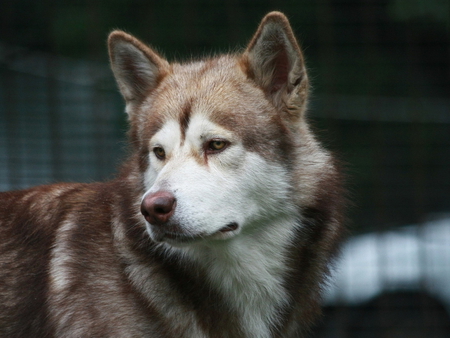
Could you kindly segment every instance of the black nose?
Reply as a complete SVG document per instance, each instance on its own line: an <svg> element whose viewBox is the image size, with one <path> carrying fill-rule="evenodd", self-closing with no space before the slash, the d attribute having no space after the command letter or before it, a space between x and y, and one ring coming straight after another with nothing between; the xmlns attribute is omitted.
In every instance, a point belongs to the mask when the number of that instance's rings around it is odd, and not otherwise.
<svg viewBox="0 0 450 338"><path fill-rule="evenodd" d="M161 225L167 223L170 218L173 214L176 206L176 200L173 194L169 192L165 191L160 191L150 194L146 195L142 201L141 206L141 212L145 218L150 224L155 225Z"/></svg>

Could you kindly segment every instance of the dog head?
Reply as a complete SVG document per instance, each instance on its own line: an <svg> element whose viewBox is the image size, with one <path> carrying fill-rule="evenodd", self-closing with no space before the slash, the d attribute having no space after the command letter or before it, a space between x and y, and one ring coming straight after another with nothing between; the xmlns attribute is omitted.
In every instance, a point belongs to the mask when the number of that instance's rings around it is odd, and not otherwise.
<svg viewBox="0 0 450 338"><path fill-rule="evenodd" d="M271 12L264 19L243 54L222 56L181 64L168 62L154 51L135 38L121 31L113 31L108 39L112 69L124 98L130 122L130 138L139 159L138 165L146 193L142 196L141 209L149 233L153 240L174 244L223 240L229 239L265 224L270 220L292 214L296 203L292 196L292 174L290 170L297 154L304 127L303 116L307 100L308 82L302 55L286 17L279 12Z"/></svg>

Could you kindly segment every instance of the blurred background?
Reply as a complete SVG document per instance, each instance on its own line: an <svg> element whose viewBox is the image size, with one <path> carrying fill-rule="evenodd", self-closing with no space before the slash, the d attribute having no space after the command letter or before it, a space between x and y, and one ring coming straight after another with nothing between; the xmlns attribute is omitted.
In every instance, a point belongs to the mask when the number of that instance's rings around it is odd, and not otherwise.
<svg viewBox="0 0 450 338"><path fill-rule="evenodd" d="M126 121L123 103L109 69L106 42L107 35L113 29L122 29L149 43L171 60L183 60L221 52L235 51L245 47L263 16L270 10L281 10L288 16L305 54L313 89L308 117L320 138L343 161L348 178L348 186L354 206L349 212L351 235L345 245L333 279L324 299L325 315L310 337L450 337L450 1L446 0L260 0L191 0L187 1L101 0L96 1L4 0L0 4L0 191L59 181L93 181L111 178L125 154Z"/></svg>

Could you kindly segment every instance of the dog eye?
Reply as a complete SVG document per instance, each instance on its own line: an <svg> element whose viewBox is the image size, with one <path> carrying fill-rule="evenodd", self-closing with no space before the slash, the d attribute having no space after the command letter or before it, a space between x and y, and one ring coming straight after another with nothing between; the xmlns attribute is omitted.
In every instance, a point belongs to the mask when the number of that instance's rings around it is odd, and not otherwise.
<svg viewBox="0 0 450 338"><path fill-rule="evenodd" d="M154 153L157 158L161 160L165 159L166 153L165 155L165 150L161 147L155 147L153 150Z"/></svg>
<svg viewBox="0 0 450 338"><path fill-rule="evenodd" d="M229 143L227 141L221 140L211 140L207 145L207 151L210 152L218 152L223 150L227 147Z"/></svg>

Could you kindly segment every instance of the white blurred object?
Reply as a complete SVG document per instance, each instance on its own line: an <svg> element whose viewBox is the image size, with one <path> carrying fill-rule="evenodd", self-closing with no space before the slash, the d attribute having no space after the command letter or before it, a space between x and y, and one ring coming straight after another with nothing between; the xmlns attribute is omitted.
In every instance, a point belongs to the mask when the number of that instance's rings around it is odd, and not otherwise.
<svg viewBox="0 0 450 338"><path fill-rule="evenodd" d="M336 265L330 285L325 296L325 304L345 304L354 305L365 301L385 291L406 290L423 290L439 298L450 310L450 217L419 224L396 228L395 230L377 233L366 234L353 237L344 245L341 256Z"/></svg>

